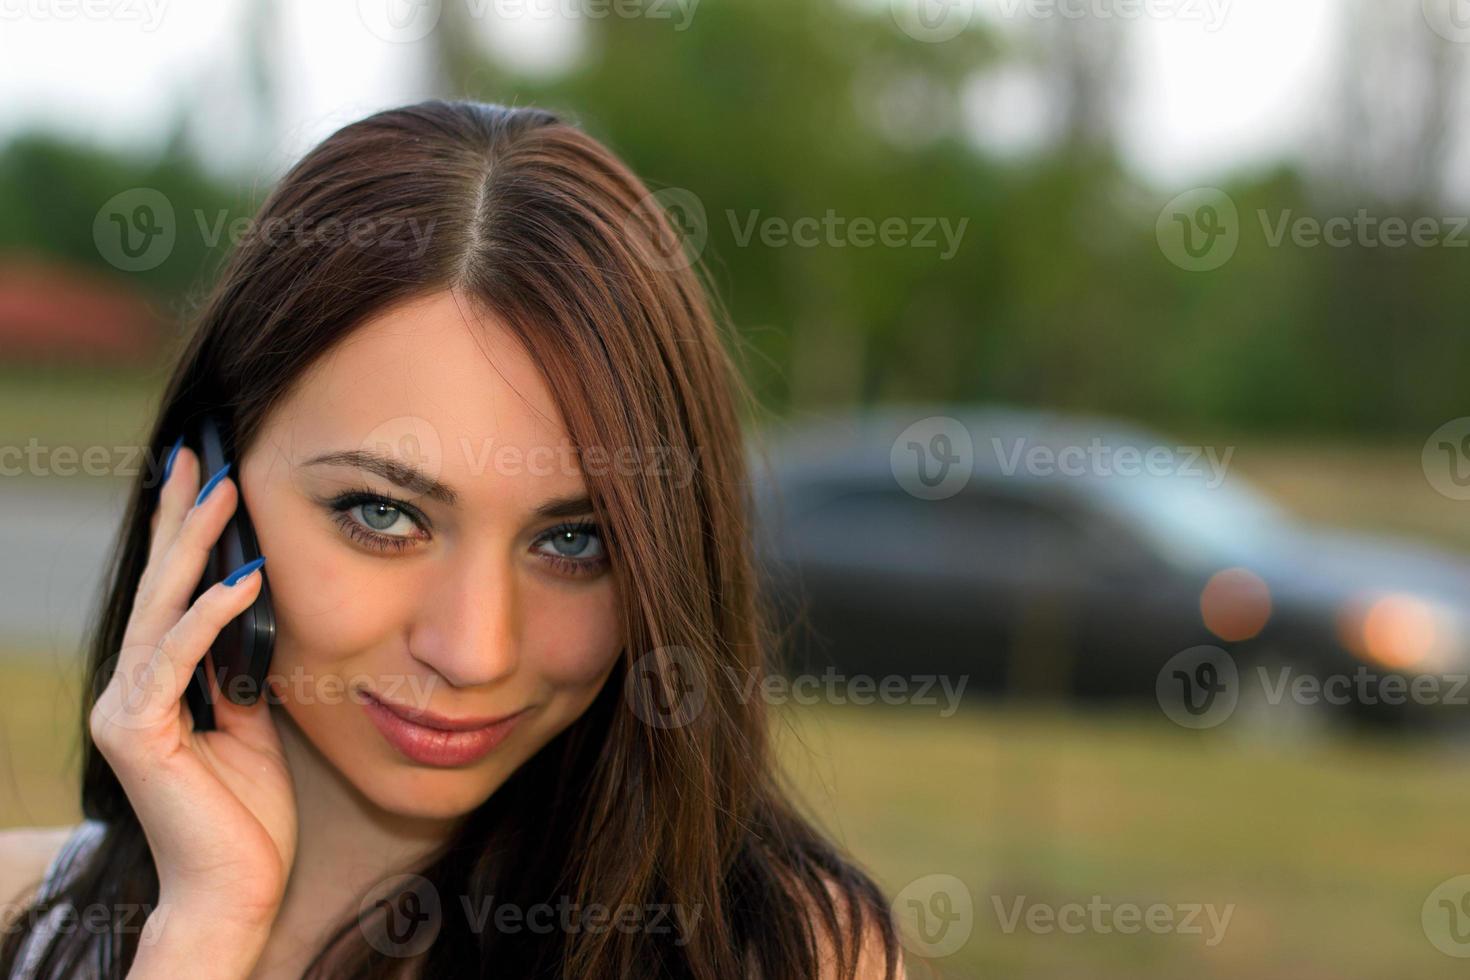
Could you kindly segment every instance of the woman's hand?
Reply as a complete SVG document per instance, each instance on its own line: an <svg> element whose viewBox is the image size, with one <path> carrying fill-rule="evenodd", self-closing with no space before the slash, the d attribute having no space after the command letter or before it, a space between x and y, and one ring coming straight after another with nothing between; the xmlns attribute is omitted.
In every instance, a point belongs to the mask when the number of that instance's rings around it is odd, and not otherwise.
<svg viewBox="0 0 1470 980"><path fill-rule="evenodd" d="M196 733L183 694L194 671L222 628L254 602L261 587L261 571L252 572L234 584L214 583L189 605L211 550L238 503L238 487L229 477L219 479L201 503L194 503L201 484L198 457L187 448L178 449L153 520L149 558L141 579L114 673L90 714L89 726L96 745L115 771L144 829L160 879L160 904L200 920L203 909L218 926L264 940L280 904L295 856L297 823L293 785L265 696L251 706L236 705L220 695L210 670L217 730Z"/></svg>

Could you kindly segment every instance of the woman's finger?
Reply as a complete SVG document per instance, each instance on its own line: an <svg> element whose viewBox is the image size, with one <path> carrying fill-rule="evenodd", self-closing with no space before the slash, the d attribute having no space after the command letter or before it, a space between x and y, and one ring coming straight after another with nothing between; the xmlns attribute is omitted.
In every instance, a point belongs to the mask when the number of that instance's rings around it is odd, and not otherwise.
<svg viewBox="0 0 1470 980"><path fill-rule="evenodd" d="M222 476L212 485L203 501L188 508L171 543L156 563L151 563L140 580L132 621L136 632L127 639L129 644L144 643L156 638L182 615L190 602L208 563L209 557L238 502L238 490L229 476ZM160 531L166 527L160 518Z"/></svg>
<svg viewBox="0 0 1470 980"><path fill-rule="evenodd" d="M181 446L168 469L169 473L162 485L158 503L152 516L148 565L155 565L171 544L191 506L200 486L199 460L189 447Z"/></svg>
<svg viewBox="0 0 1470 980"><path fill-rule="evenodd" d="M259 570L265 559L258 559L231 574L205 591L177 623L164 636L158 647L164 652L167 668L172 671L173 684L168 693L172 701L180 699L199 662L225 626L253 603L259 593L262 579Z"/></svg>
<svg viewBox="0 0 1470 980"><path fill-rule="evenodd" d="M179 718L179 704L193 672L224 626L241 613L257 598L262 582L258 563L254 568L228 585L232 576L206 590L172 628L168 629L156 643L125 649L111 681L98 700L92 716L93 739L117 746L116 734L121 731L135 732L163 727Z"/></svg>

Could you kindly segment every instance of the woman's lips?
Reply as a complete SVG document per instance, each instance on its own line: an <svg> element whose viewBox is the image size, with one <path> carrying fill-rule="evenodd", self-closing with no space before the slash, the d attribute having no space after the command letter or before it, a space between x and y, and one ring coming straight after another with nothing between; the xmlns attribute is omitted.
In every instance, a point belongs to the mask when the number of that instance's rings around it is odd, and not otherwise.
<svg viewBox="0 0 1470 980"><path fill-rule="evenodd" d="M385 703L364 691L360 702L381 734L402 754L413 761L426 765L448 767L467 765L485 756L510 734L526 710L498 719L452 719Z"/></svg>

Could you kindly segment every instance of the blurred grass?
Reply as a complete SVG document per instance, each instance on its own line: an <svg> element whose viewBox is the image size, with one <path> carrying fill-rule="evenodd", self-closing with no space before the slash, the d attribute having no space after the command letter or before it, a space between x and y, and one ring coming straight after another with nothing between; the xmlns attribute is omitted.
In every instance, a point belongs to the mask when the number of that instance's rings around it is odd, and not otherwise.
<svg viewBox="0 0 1470 980"><path fill-rule="evenodd" d="M26 653L0 653L0 690L5 691L6 709L0 716L0 826L42 826L76 822L81 818L78 792L80 717L80 661L69 662Z"/></svg>
<svg viewBox="0 0 1470 980"><path fill-rule="evenodd" d="M1190 733L1144 714L1079 714L999 708L940 718L934 710L827 706L790 712L794 736L782 739L789 769L814 813L876 874L891 896L922 875L947 872L964 880L974 898L975 932L961 951L934 962L944 976L1027 978L1351 978L1464 976L1463 966L1437 952L1421 931L1420 908L1434 885L1470 870L1461 817L1470 801L1470 762L1452 748L1432 743L1374 743L1340 739L1310 746L1235 739L1225 731ZM1087 904L1095 894L1108 903L1236 906L1221 941L1211 949L1204 935L1158 934L1004 932L994 903Z"/></svg>
<svg viewBox="0 0 1470 980"><path fill-rule="evenodd" d="M1456 747L1427 742L1368 742L1340 739L1293 746L1231 737L1228 731L1186 732L1145 713L1073 713L1000 707L939 717L936 708L828 706L781 708L777 741L786 769L809 811L872 870L891 896L918 877L943 872L963 879L974 899L974 932L958 953L933 963L945 977L1066 978L1355 978L1461 976L1464 969L1431 947L1420 926L1421 903L1439 881L1470 870L1460 815L1470 808L1470 763ZM79 688L74 672L58 662L10 655L0 659L0 682L8 694L0 791L0 826L67 824L78 819L75 765ZM1095 894L1112 905L1235 905L1222 942L1208 948L1205 935L1003 932L994 903L1087 904Z"/></svg>

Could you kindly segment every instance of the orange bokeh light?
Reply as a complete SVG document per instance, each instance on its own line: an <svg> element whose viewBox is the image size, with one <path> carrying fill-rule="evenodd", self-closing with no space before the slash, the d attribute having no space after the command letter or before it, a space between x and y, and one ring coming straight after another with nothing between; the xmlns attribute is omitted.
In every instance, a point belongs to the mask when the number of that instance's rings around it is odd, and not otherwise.
<svg viewBox="0 0 1470 980"><path fill-rule="evenodd" d="M1358 632L1361 639L1360 650L1388 668L1409 668L1427 658L1435 643L1437 631L1434 611L1428 604L1412 596L1395 594L1380 597L1370 605L1362 617Z"/></svg>
<svg viewBox="0 0 1470 980"><path fill-rule="evenodd" d="M1211 577L1201 592L1200 607L1205 626L1220 639L1227 641L1239 641L1252 638L1262 630L1269 619L1272 607L1269 587L1262 578L1246 568L1235 567L1222 570Z"/></svg>

